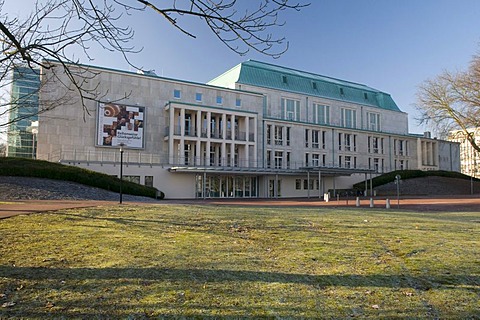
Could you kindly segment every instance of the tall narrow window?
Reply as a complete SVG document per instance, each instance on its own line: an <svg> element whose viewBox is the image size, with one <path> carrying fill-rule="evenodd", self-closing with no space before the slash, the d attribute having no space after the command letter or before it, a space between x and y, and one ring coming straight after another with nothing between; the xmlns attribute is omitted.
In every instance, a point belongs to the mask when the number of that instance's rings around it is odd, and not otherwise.
<svg viewBox="0 0 480 320"><path fill-rule="evenodd" d="M343 127L350 128L356 128L356 110L351 109L347 109L343 108L341 114L341 122Z"/></svg>
<svg viewBox="0 0 480 320"><path fill-rule="evenodd" d="M282 109L283 119L288 120L299 121L300 119L300 102L296 100L294 100L282 98L281 101L282 105Z"/></svg>
<svg viewBox="0 0 480 320"><path fill-rule="evenodd" d="M286 145L289 146L290 146L290 135L291 127L286 127Z"/></svg>
<svg viewBox="0 0 480 320"><path fill-rule="evenodd" d="M275 145L283 145L283 127L281 126L275 126Z"/></svg>
<svg viewBox="0 0 480 320"><path fill-rule="evenodd" d="M313 104L313 122L317 124L329 124L330 120L330 107L325 105L315 104Z"/></svg>
<svg viewBox="0 0 480 320"><path fill-rule="evenodd" d="M309 129L305 129L305 147L307 147L308 149L309 145Z"/></svg>
<svg viewBox="0 0 480 320"><path fill-rule="evenodd" d="M352 135L350 134L344 134L344 141L345 147L345 151L351 151L351 149Z"/></svg>
<svg viewBox="0 0 480 320"><path fill-rule="evenodd" d="M319 148L320 131L316 130L312 130L312 147L315 148Z"/></svg>
<svg viewBox="0 0 480 320"><path fill-rule="evenodd" d="M271 130L272 126L271 125L267 125L266 132L266 141L267 145L270 145L271 143L271 134L272 136Z"/></svg>
<svg viewBox="0 0 480 320"><path fill-rule="evenodd" d="M275 167L276 169L280 169L283 168L283 152L279 151L275 151Z"/></svg>
<svg viewBox="0 0 480 320"><path fill-rule="evenodd" d="M373 131L380 131L380 114L376 113L372 113L368 112L367 115L367 129Z"/></svg>

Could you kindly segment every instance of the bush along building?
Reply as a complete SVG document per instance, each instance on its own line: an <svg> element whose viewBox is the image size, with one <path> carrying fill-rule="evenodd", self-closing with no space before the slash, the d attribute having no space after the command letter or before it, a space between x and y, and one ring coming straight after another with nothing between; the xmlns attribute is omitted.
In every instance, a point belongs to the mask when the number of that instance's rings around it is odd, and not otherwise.
<svg viewBox="0 0 480 320"><path fill-rule="evenodd" d="M94 75L88 83L94 91L104 93L99 101L86 101L86 112L78 99L64 99L67 90L59 90L58 80L67 83L68 79L51 80L50 74L55 68L41 71L45 84L41 89L41 101L56 101L63 99L69 102L38 115L37 158L83 167L117 176L122 158L124 178L139 183L153 186L164 192L167 198L182 198L321 197L330 189L345 189L360 181L385 172L408 169L460 171L459 143L450 142L409 134L407 115L399 109L390 95L367 86L270 64L249 60L238 65L206 84L159 77L151 73L135 73L90 66L87 71ZM71 66L85 70L86 66Z"/></svg>

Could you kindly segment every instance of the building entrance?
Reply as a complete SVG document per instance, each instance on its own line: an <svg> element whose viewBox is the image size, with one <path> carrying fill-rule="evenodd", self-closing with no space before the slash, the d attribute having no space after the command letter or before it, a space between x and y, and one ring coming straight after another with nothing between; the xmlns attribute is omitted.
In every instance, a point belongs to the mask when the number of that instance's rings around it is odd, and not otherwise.
<svg viewBox="0 0 480 320"><path fill-rule="evenodd" d="M258 177L231 175L208 175L196 174L196 198L245 198L258 197Z"/></svg>

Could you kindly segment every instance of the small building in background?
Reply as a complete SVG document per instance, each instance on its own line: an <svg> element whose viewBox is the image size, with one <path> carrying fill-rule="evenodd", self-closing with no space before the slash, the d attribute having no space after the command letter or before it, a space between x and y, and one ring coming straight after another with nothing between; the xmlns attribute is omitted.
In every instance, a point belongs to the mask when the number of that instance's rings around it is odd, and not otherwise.
<svg viewBox="0 0 480 320"><path fill-rule="evenodd" d="M480 178L480 153L475 149L467 138L466 133L461 130L450 131L448 138L449 142L450 141L456 142L460 144L460 150L461 172L467 175L471 176L475 178ZM467 131L474 136L473 137L476 144L480 146L480 128L471 128Z"/></svg>
<svg viewBox="0 0 480 320"><path fill-rule="evenodd" d="M10 157L36 158L36 135L38 123L39 98L40 80L40 71L37 69L32 69L28 67L18 66L12 70L11 76L7 81L6 85L10 86L10 94L5 102L5 106L7 113L7 120L9 123L7 127L7 142L6 155Z"/></svg>

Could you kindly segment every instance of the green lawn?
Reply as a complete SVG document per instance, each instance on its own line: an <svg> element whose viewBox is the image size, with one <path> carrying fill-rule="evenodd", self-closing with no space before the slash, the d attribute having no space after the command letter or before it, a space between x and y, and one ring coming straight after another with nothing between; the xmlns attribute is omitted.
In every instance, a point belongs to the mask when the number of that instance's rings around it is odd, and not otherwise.
<svg viewBox="0 0 480 320"><path fill-rule="evenodd" d="M461 319L480 319L480 213L422 213L362 209L302 208L264 208L227 206L157 205L134 207L124 206L70 210L47 214L37 214L0 220L0 318L133 319L156 318L222 318L257 317L282 318Z"/></svg>

